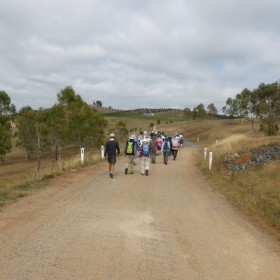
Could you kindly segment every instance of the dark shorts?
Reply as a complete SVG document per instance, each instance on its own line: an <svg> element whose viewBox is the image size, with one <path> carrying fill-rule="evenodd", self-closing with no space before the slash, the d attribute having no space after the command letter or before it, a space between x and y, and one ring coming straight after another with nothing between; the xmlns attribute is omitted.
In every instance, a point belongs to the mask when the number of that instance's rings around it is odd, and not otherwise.
<svg viewBox="0 0 280 280"><path fill-rule="evenodd" d="M116 164L116 155L108 155L108 160L107 158L108 162L108 163L112 164Z"/></svg>

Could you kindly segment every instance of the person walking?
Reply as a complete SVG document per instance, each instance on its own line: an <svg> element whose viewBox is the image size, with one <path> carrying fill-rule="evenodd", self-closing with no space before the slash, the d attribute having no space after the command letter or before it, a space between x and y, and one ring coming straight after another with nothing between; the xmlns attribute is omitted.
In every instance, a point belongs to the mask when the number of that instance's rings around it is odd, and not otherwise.
<svg viewBox="0 0 280 280"><path fill-rule="evenodd" d="M126 142L124 150L125 155L126 159L125 170L125 174L133 174L134 168L134 163L135 157L137 153L137 143L135 140L135 135L131 135L127 141Z"/></svg>
<svg viewBox="0 0 280 280"><path fill-rule="evenodd" d="M158 154L159 156L162 150L162 146L163 142L162 135L158 135L158 137L156 138L157 144L157 148Z"/></svg>
<svg viewBox="0 0 280 280"><path fill-rule="evenodd" d="M109 174L110 178L113 178L114 168L116 163L116 159L117 153L120 154L120 150L118 141L115 140L115 138L114 134L110 134L110 138L107 142L105 146L105 150L104 155L107 160L109 164Z"/></svg>
<svg viewBox="0 0 280 280"><path fill-rule="evenodd" d="M156 163L157 150L157 146L156 135L154 134L152 134L150 143L151 153L151 163L154 164Z"/></svg>
<svg viewBox="0 0 280 280"><path fill-rule="evenodd" d="M175 138L172 139L172 144L171 148L173 157L173 160L176 160L177 154L180 147L180 145L179 141Z"/></svg>
<svg viewBox="0 0 280 280"><path fill-rule="evenodd" d="M163 142L161 150L163 153L164 164L167 165L168 161L169 154L170 150L170 146L169 137L165 137L164 142Z"/></svg>
<svg viewBox="0 0 280 280"><path fill-rule="evenodd" d="M140 139L137 138L135 134L135 138L134 140L135 144L135 148L134 161L134 165L136 165L136 161L138 154L139 156L140 143Z"/></svg>
<svg viewBox="0 0 280 280"><path fill-rule="evenodd" d="M141 143L140 150L140 155L139 153L141 164L141 174L144 175L148 176L149 175L150 157L150 144L147 138L145 137L144 137Z"/></svg>

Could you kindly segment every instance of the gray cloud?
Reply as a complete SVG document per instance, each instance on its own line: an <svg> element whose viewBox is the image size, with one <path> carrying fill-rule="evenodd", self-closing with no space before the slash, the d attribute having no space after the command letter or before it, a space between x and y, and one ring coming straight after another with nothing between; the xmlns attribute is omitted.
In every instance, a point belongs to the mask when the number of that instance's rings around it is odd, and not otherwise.
<svg viewBox="0 0 280 280"><path fill-rule="evenodd" d="M202 103L206 106L213 102L220 110L228 97L233 97L246 87L252 89L257 87L261 82L270 83L280 78L279 36L280 16L280 2L275 0L259 1L245 0L228 1L216 0L211 1L157 0L152 1L124 0L117 1L85 0L78 1L54 0L45 1L39 0L0 0L0 89L7 92L18 109L29 104L34 108L52 106L56 101L56 94L69 84L88 104L100 99L105 106L127 109L143 107L155 107L192 108Z"/></svg>

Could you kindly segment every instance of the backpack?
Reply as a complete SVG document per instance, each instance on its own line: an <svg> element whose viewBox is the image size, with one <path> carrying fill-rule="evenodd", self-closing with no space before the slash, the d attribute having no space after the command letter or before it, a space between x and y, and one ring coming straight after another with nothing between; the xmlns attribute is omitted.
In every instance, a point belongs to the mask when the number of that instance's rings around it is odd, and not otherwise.
<svg viewBox="0 0 280 280"><path fill-rule="evenodd" d="M172 140L172 149L174 150L178 150L179 148L179 144L176 140Z"/></svg>
<svg viewBox="0 0 280 280"><path fill-rule="evenodd" d="M148 142L144 142L143 145L143 155L145 156L149 156L149 151L150 153L149 149L150 151L149 143Z"/></svg>
<svg viewBox="0 0 280 280"><path fill-rule="evenodd" d="M163 151L167 151L168 149L168 140L165 140L163 146Z"/></svg>
<svg viewBox="0 0 280 280"><path fill-rule="evenodd" d="M152 151L156 151L157 147L157 145L156 140L151 140L151 147Z"/></svg>
<svg viewBox="0 0 280 280"><path fill-rule="evenodd" d="M158 137L157 141L157 145L160 149L162 147L162 143L163 143L162 139L159 139Z"/></svg>
<svg viewBox="0 0 280 280"><path fill-rule="evenodd" d="M135 144L134 140L132 141L128 141L127 143L126 154L129 155L133 155L134 153L134 144Z"/></svg>

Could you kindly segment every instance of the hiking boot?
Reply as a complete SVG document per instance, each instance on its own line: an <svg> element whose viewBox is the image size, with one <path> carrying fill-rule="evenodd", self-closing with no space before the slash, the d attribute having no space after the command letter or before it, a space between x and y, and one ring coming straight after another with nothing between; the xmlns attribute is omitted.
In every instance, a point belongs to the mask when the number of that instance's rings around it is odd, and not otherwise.
<svg viewBox="0 0 280 280"><path fill-rule="evenodd" d="M145 173L145 175L148 176L149 172L146 168Z"/></svg>
<svg viewBox="0 0 280 280"><path fill-rule="evenodd" d="M125 168L125 173L127 176L128 172L128 168Z"/></svg>
<svg viewBox="0 0 280 280"><path fill-rule="evenodd" d="M110 178L113 178L113 173L110 173Z"/></svg>

